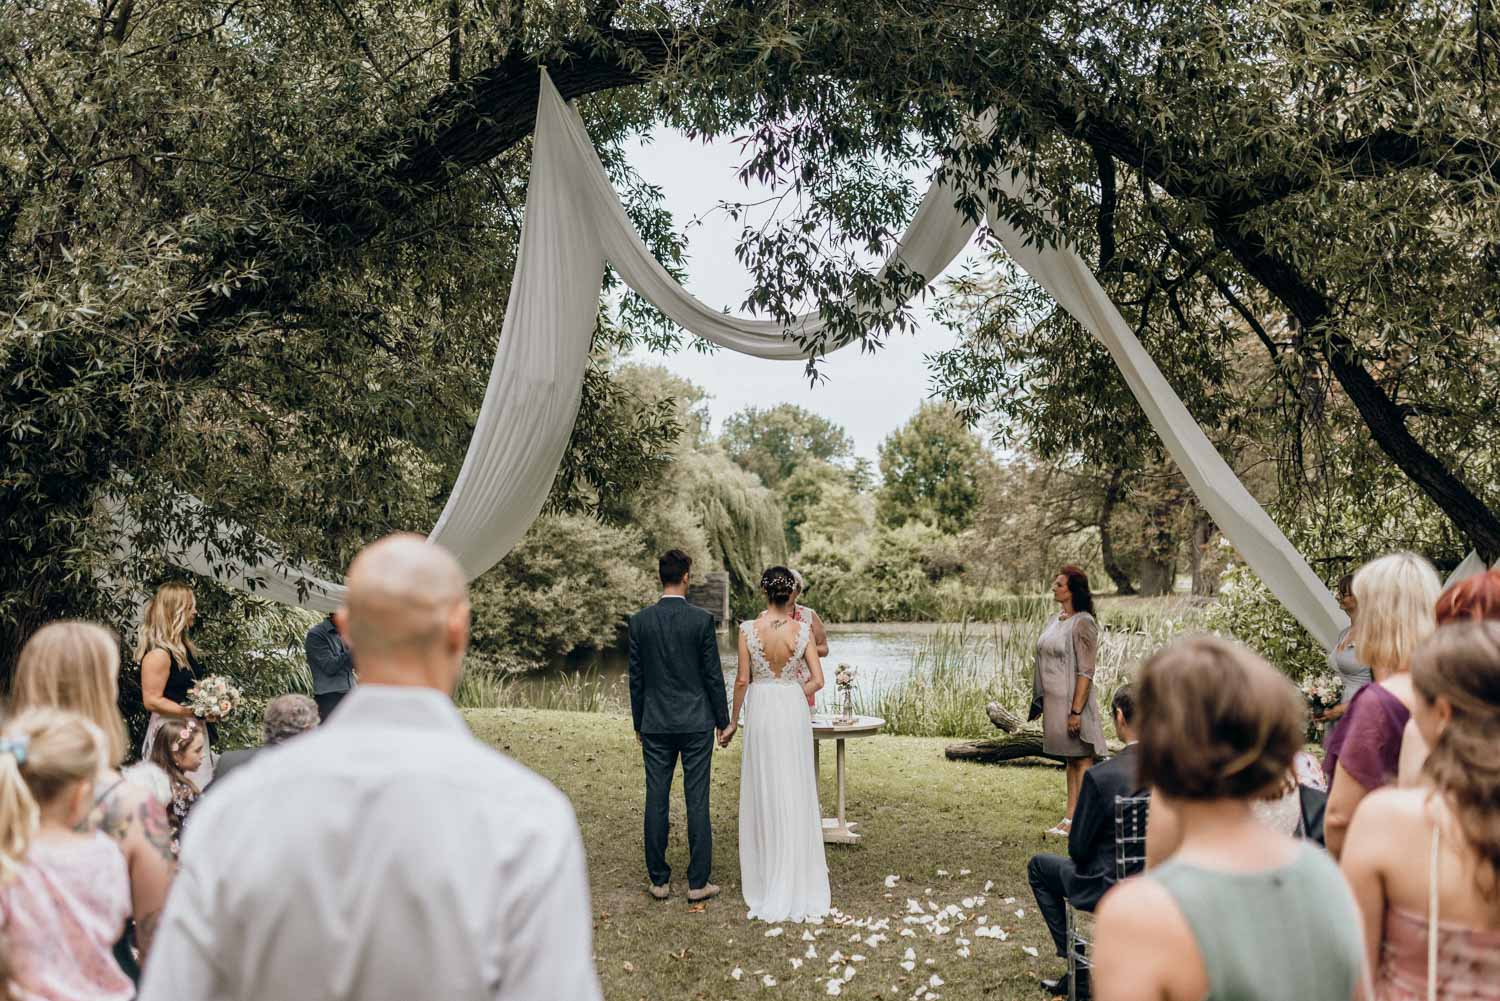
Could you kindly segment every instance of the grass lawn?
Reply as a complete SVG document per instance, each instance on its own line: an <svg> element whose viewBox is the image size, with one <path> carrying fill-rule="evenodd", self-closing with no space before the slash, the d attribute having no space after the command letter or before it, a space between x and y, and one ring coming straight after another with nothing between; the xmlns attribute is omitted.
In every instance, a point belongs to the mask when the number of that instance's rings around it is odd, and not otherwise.
<svg viewBox="0 0 1500 1001"><path fill-rule="evenodd" d="M850 741L848 811L865 837L858 846L827 846L833 902L841 914L816 925L750 923L740 894L736 835L741 741L717 755L711 793L715 840L713 880L724 889L719 898L698 909L686 903L687 847L680 781L674 786L669 861L674 871L672 899L661 903L647 896L642 847L643 767L627 717L520 709L466 710L474 733L554 782L574 804L586 846L591 881L597 962L608 1001L644 999L825 998L934 1000L1040 998L1037 976L1054 976L1061 968L1025 881L1026 862L1034 851L1064 851L1062 843L1041 833L1061 816L1065 790L1061 769L1044 765L1000 767L947 762L940 738L880 737ZM834 812L832 745L822 755L822 796L826 815Z"/></svg>

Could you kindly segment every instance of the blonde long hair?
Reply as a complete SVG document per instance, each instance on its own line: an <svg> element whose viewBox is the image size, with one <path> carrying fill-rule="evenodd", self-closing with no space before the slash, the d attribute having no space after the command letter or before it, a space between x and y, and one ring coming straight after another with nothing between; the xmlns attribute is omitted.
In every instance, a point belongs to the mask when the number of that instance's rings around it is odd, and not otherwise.
<svg viewBox="0 0 1500 1001"><path fill-rule="evenodd" d="M101 736L97 728L80 715L55 708L33 708L16 716L4 727L0 749L0 879L8 881L23 863L40 820L40 809L81 782L93 782L99 771L101 759Z"/></svg>
<svg viewBox="0 0 1500 1001"><path fill-rule="evenodd" d="M105 765L117 769L125 757L128 739L126 725L119 709L117 677L120 666L120 651L114 633L101 625L79 621L59 621L44 626L27 641L19 656L9 702L9 713L16 714L32 708L53 707L77 713L92 722L105 736Z"/></svg>
<svg viewBox="0 0 1500 1001"><path fill-rule="evenodd" d="M196 647L186 635L190 615L196 610L195 594L187 584L170 582L160 586L146 607L134 658L138 664L151 650L159 648L166 650L180 663L186 664L190 653L196 655Z"/></svg>
<svg viewBox="0 0 1500 1001"><path fill-rule="evenodd" d="M1432 564L1414 552L1397 552L1367 563L1356 573L1352 587L1360 610L1350 634L1358 659L1373 669L1389 674L1408 670L1412 653L1436 628L1434 608L1441 591L1441 582Z"/></svg>

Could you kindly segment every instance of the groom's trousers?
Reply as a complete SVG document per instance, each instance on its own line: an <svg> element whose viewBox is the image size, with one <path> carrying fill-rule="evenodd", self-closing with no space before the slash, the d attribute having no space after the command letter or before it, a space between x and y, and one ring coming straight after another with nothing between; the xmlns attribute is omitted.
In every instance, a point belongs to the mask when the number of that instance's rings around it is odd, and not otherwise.
<svg viewBox="0 0 1500 1001"><path fill-rule="evenodd" d="M714 732L710 730L702 733L641 733L646 782L644 829L645 861L651 883L660 886L669 883L671 871L666 859L669 825L669 796L678 756L682 760L690 858L688 873L689 889L699 889L708 883L712 856L712 835L709 808L709 791Z"/></svg>

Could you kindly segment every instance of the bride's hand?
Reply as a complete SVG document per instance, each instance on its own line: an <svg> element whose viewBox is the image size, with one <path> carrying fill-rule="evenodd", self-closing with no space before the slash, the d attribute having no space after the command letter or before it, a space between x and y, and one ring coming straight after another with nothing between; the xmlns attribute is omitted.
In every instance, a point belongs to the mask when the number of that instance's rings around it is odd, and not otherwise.
<svg viewBox="0 0 1500 1001"><path fill-rule="evenodd" d="M737 724L731 723L728 727L719 732L718 744L721 749L728 747L738 729Z"/></svg>

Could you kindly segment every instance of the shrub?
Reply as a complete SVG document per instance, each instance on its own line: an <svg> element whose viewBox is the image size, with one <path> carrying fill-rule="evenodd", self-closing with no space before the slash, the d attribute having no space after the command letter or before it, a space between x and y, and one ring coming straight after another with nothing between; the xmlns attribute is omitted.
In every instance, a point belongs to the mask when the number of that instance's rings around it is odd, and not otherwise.
<svg viewBox="0 0 1500 1001"><path fill-rule="evenodd" d="M642 534L634 528L611 526L578 514L541 517L499 565L472 584L473 630L471 644L477 654L538 666L549 658L565 655L579 648L601 648L612 644L626 616L641 606L657 591L653 576L647 569Z"/></svg>
<svg viewBox="0 0 1500 1001"><path fill-rule="evenodd" d="M1227 568L1221 577L1218 601L1209 608L1204 621L1208 628L1243 642L1297 682L1326 668L1326 653L1246 565L1236 562Z"/></svg>

